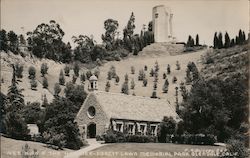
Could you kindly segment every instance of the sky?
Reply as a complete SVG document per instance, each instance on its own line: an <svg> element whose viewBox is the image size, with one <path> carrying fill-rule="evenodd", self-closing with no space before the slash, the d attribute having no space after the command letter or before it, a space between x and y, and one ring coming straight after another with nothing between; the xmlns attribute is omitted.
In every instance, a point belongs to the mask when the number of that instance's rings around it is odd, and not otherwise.
<svg viewBox="0 0 250 158"><path fill-rule="evenodd" d="M67 42L69 41L74 46L72 40L72 36L85 35L89 36L93 35L97 43L102 43L101 36L105 31L104 28L104 20L111 18L118 21L119 25L118 31L119 31L122 38L122 30L125 27L132 12L134 12L135 18L135 33L140 33L142 26L152 20L152 8L157 5L164 5L171 8L173 15L173 32L178 41L182 42L186 42L189 34L195 38L195 34L199 34L201 44L211 45L215 31L224 33L227 31L230 37L235 37L240 28L247 33L249 32L249 0L1 0L1 29L8 31L12 30L19 34L34 30L36 26L42 23L49 23L50 20L54 20L59 23L65 34L63 41Z"/></svg>

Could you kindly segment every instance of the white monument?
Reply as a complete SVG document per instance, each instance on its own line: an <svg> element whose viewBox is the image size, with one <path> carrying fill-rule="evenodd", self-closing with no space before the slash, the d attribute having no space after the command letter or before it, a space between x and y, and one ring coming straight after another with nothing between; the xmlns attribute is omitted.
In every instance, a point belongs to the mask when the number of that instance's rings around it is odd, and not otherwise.
<svg viewBox="0 0 250 158"><path fill-rule="evenodd" d="M166 7L163 5L159 5L154 7L152 13L153 25L153 29L155 42L171 42L173 39L172 21L173 15L171 12L170 8Z"/></svg>

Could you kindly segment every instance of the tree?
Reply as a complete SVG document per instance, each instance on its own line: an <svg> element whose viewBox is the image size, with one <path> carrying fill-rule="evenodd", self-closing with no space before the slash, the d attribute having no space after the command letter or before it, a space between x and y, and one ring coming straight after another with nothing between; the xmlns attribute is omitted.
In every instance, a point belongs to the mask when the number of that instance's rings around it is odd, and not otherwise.
<svg viewBox="0 0 250 158"><path fill-rule="evenodd" d="M109 81L107 81L106 84L105 91L108 92L109 92L111 86Z"/></svg>
<svg viewBox="0 0 250 158"><path fill-rule="evenodd" d="M21 35L20 33L19 38L19 43L22 45L26 45L26 41L22 33Z"/></svg>
<svg viewBox="0 0 250 158"><path fill-rule="evenodd" d="M116 70L114 65L113 64L110 68L111 76L113 78L117 77L116 76Z"/></svg>
<svg viewBox="0 0 250 158"><path fill-rule="evenodd" d="M92 73L89 69L86 73L86 76L88 80L92 75Z"/></svg>
<svg viewBox="0 0 250 158"><path fill-rule="evenodd" d="M219 49L223 48L223 38L222 40L223 36L222 38L222 33L220 32L218 36L218 47Z"/></svg>
<svg viewBox="0 0 250 158"><path fill-rule="evenodd" d="M230 46L231 47L235 46L235 40L233 39L231 39Z"/></svg>
<svg viewBox="0 0 250 158"><path fill-rule="evenodd" d="M155 63L155 72L158 72L159 70L159 65L157 61Z"/></svg>
<svg viewBox="0 0 250 158"><path fill-rule="evenodd" d="M79 71L80 69L78 64L76 62L74 65L73 71L74 69L74 73L78 78L79 74Z"/></svg>
<svg viewBox="0 0 250 158"><path fill-rule="evenodd" d="M167 76L166 73L163 73L163 79L166 79Z"/></svg>
<svg viewBox="0 0 250 158"><path fill-rule="evenodd" d="M69 42L66 44L62 44L62 47L61 51L62 51L60 55L59 60L63 62L64 63L70 63L72 60L72 58L73 54L72 56L71 44Z"/></svg>
<svg viewBox="0 0 250 158"><path fill-rule="evenodd" d="M107 78L109 80L113 79L112 78L112 72L110 71L108 71Z"/></svg>
<svg viewBox="0 0 250 158"><path fill-rule="evenodd" d="M64 68L64 70L65 76L69 76L70 68L70 67L66 65Z"/></svg>
<svg viewBox="0 0 250 158"><path fill-rule="evenodd" d="M153 68L151 68L150 75L152 77L153 77L155 72L154 72Z"/></svg>
<svg viewBox="0 0 250 158"><path fill-rule="evenodd" d="M35 79L31 79L30 81L31 87L32 90L36 90L37 86L37 81Z"/></svg>
<svg viewBox="0 0 250 158"><path fill-rule="evenodd" d="M194 45L194 40L189 34L188 40L186 46L189 47L193 47Z"/></svg>
<svg viewBox="0 0 250 158"><path fill-rule="evenodd" d="M163 89L163 93L167 93L168 92L168 88L169 84L168 79L166 79L163 86L162 91Z"/></svg>
<svg viewBox="0 0 250 158"><path fill-rule="evenodd" d="M166 115L163 119L163 120L160 124L159 134L157 135L159 135L158 138L159 142L164 143L166 143L166 139L167 135L170 135L175 133L175 131L177 124L175 120L171 117L166 117Z"/></svg>
<svg viewBox="0 0 250 158"><path fill-rule="evenodd" d="M77 79L77 77L78 76L74 75L72 77L72 83L75 84Z"/></svg>
<svg viewBox="0 0 250 158"><path fill-rule="evenodd" d="M28 137L29 129L28 131L27 125L23 119L21 115L21 110L23 109L24 105L24 101L22 93L21 94L22 90L17 89L17 83L16 78L15 69L14 65L12 65L13 69L13 72L11 86L9 86L9 87L6 100L5 105L4 104L6 114L5 114L3 122L4 128L7 135L13 138L18 139L27 139Z"/></svg>
<svg viewBox="0 0 250 158"><path fill-rule="evenodd" d="M54 86L54 96L58 97L60 92L61 92L61 88L59 84L60 83L56 83Z"/></svg>
<svg viewBox="0 0 250 158"><path fill-rule="evenodd" d="M38 102L34 102L32 103L28 103L22 110L22 114L24 117L26 123L33 124L37 124L42 121L43 120L41 120L44 114L40 107L41 107L40 103Z"/></svg>
<svg viewBox="0 0 250 158"><path fill-rule="evenodd" d="M186 84L190 84L192 81L191 71L188 67L186 70L186 74L185 81L186 79Z"/></svg>
<svg viewBox="0 0 250 158"><path fill-rule="evenodd" d="M148 24L148 31L153 31L153 21L150 21Z"/></svg>
<svg viewBox="0 0 250 158"><path fill-rule="evenodd" d="M63 70L61 70L59 76L59 83L60 85L64 85L65 84L65 80Z"/></svg>
<svg viewBox="0 0 250 158"><path fill-rule="evenodd" d="M125 77L125 82L128 83L129 77L128 79L128 74L125 74L124 79Z"/></svg>
<svg viewBox="0 0 250 158"><path fill-rule="evenodd" d="M3 29L1 30L0 31L0 50L2 50L6 52L8 51L8 43L6 31Z"/></svg>
<svg viewBox="0 0 250 158"><path fill-rule="evenodd" d="M179 61L176 61L176 70L180 70L180 65Z"/></svg>
<svg viewBox="0 0 250 158"><path fill-rule="evenodd" d="M141 70L139 70L138 80L140 81L144 81L143 80L146 76L142 68Z"/></svg>
<svg viewBox="0 0 250 158"><path fill-rule="evenodd" d="M18 63L16 63L15 66L15 70L16 72L15 73L17 78L22 78L23 76L23 65L21 65Z"/></svg>
<svg viewBox="0 0 250 158"><path fill-rule="evenodd" d="M144 71L147 71L148 68L146 64L144 67Z"/></svg>
<svg viewBox="0 0 250 158"><path fill-rule="evenodd" d="M8 36L9 46L9 50L16 54L18 53L19 49L18 50L19 44L18 36L14 33L16 32L10 31L9 31L7 35Z"/></svg>
<svg viewBox="0 0 250 158"><path fill-rule="evenodd" d="M168 63L167 68L167 74L170 74L171 72L170 65Z"/></svg>
<svg viewBox="0 0 250 158"><path fill-rule="evenodd" d="M46 77L44 77L43 80L43 88L46 88L47 90L48 86L48 81Z"/></svg>
<svg viewBox="0 0 250 158"><path fill-rule="evenodd" d="M117 75L115 79L116 83L117 86L120 80L119 76Z"/></svg>
<svg viewBox="0 0 250 158"><path fill-rule="evenodd" d="M106 49L109 50L114 50L115 37L117 33L117 29L119 25L117 20L109 19L108 19L104 21L104 29L106 30L105 33L106 34L102 34L102 38L103 42L106 46Z"/></svg>
<svg viewBox="0 0 250 158"><path fill-rule="evenodd" d="M131 74L135 74L135 70L134 66L131 66Z"/></svg>
<svg viewBox="0 0 250 158"><path fill-rule="evenodd" d="M129 20L126 27L125 27L123 31L124 37L124 38L128 38L131 39L133 35L135 27L135 17L133 12L132 12Z"/></svg>
<svg viewBox="0 0 250 158"><path fill-rule="evenodd" d="M147 83L147 79L145 77L143 80L143 86L146 87L148 82Z"/></svg>
<svg viewBox="0 0 250 158"><path fill-rule="evenodd" d="M238 36L239 38L239 43L240 45L243 44L244 41L243 36L242 30L240 28Z"/></svg>
<svg viewBox="0 0 250 158"><path fill-rule="evenodd" d="M43 124L41 131L46 142L47 143L54 145L56 145L60 148L65 147L72 149L78 149L83 145L81 139L80 141L80 136L78 127L76 122L74 122L75 116L76 115L74 109L72 108L73 102L66 98L57 98L53 100L53 102L46 109L44 119L42 124Z"/></svg>
<svg viewBox="0 0 250 158"><path fill-rule="evenodd" d="M81 82L84 83L86 79L85 74L83 72L80 77Z"/></svg>
<svg viewBox="0 0 250 158"><path fill-rule="evenodd" d="M230 47L230 43L231 41L229 36L227 32L225 34L225 41L224 46L225 48L229 48Z"/></svg>
<svg viewBox="0 0 250 158"><path fill-rule="evenodd" d="M184 82L181 82L180 85L180 91L184 102L185 101L186 101L188 97L188 92L184 84Z"/></svg>
<svg viewBox="0 0 250 158"><path fill-rule="evenodd" d="M213 42L214 48L218 48L218 41L217 32L215 32Z"/></svg>
<svg viewBox="0 0 250 158"><path fill-rule="evenodd" d="M177 77L175 76L173 76L172 82L175 83L177 82Z"/></svg>
<svg viewBox="0 0 250 158"><path fill-rule="evenodd" d="M129 92L128 82L125 81L122 86L121 91L121 93L127 94L128 96Z"/></svg>
<svg viewBox="0 0 250 158"><path fill-rule="evenodd" d="M29 70L29 79L35 79L36 77L36 71L35 67L31 66L30 65L28 72Z"/></svg>
<svg viewBox="0 0 250 158"><path fill-rule="evenodd" d="M40 72L41 72L43 78L45 74L48 74L48 67L47 63L42 63Z"/></svg>
<svg viewBox="0 0 250 158"><path fill-rule="evenodd" d="M133 78L131 81L131 87L129 88L134 89L135 87L135 83Z"/></svg>
<svg viewBox="0 0 250 158"><path fill-rule="evenodd" d="M61 60L63 55L65 55L65 51L66 51L65 47L67 47L65 43L62 40L64 33L60 26L56 21L50 19L49 24L47 24L43 23L38 25L33 32L27 32L28 38L29 51L30 49L34 55L40 58L44 58L43 57L51 59L58 61Z"/></svg>
<svg viewBox="0 0 250 158"><path fill-rule="evenodd" d="M46 96L46 95L47 94L43 95L43 98L42 107L46 107L44 108L48 107L49 103L48 104L48 100Z"/></svg>
<svg viewBox="0 0 250 158"><path fill-rule="evenodd" d="M199 46L200 45L199 42L199 35L197 33L196 38L196 44L194 45Z"/></svg>
<svg viewBox="0 0 250 158"><path fill-rule="evenodd" d="M91 55L93 52L95 45L95 41L93 40L94 39L85 35L80 35L77 37L73 36L72 38L74 42L75 43L77 44L76 48L74 50L74 56L75 60L81 61L83 63L87 63L91 61L92 59L91 60Z"/></svg>
<svg viewBox="0 0 250 158"><path fill-rule="evenodd" d="M75 117L77 113L84 101L87 96L87 94L85 90L84 91L84 86L82 85L76 85L71 82L68 82L66 85L66 86L64 90L65 95L70 101L74 103L74 107L73 105L72 109L75 115Z"/></svg>

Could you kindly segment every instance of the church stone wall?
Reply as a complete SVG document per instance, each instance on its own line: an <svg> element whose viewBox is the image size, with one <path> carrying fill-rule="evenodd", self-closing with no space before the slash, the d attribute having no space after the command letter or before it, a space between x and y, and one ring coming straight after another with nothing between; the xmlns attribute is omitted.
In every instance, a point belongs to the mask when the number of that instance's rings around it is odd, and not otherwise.
<svg viewBox="0 0 250 158"><path fill-rule="evenodd" d="M94 123L96 124L96 135L102 135L106 130L108 126L110 121L105 114L102 109L94 95L93 93L86 98L86 101L83 106L80 110L77 116L75 121L76 121L79 127L80 133L83 136L81 137L87 139L87 128L89 124ZM92 105L95 109L95 116L92 118L88 116L88 110Z"/></svg>

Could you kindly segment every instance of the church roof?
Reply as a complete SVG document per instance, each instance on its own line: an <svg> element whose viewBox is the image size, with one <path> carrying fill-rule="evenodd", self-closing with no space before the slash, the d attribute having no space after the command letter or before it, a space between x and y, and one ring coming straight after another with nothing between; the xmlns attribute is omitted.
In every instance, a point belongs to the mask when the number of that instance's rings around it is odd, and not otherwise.
<svg viewBox="0 0 250 158"><path fill-rule="evenodd" d="M154 99L147 97L137 96L127 95L119 93L114 93L106 92L96 91L89 94L90 95L94 95L96 98L98 103L99 103L103 110L109 118L133 120L142 121L162 122L164 116L168 116L168 117L172 116L176 121L180 118L176 112L174 107L170 105L168 101L164 99Z"/></svg>

